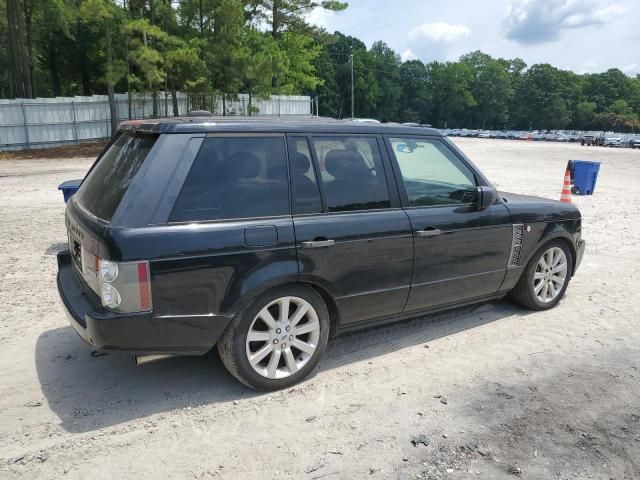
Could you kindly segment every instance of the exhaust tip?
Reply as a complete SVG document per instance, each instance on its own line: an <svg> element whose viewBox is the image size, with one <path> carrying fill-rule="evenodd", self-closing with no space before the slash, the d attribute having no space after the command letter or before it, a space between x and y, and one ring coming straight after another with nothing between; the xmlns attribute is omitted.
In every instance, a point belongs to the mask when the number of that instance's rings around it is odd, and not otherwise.
<svg viewBox="0 0 640 480"><path fill-rule="evenodd" d="M175 355L164 354L162 355L134 355L134 361L137 367L145 364L150 363L169 358L175 357Z"/></svg>

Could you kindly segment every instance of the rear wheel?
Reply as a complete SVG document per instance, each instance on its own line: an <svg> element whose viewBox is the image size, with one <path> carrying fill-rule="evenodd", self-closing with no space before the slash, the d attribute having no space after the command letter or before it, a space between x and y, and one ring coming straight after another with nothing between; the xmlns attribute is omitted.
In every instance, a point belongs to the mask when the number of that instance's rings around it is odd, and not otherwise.
<svg viewBox="0 0 640 480"><path fill-rule="evenodd" d="M512 292L512 297L517 303L534 310L546 310L554 307L563 296L570 280L573 266L571 253L566 243L561 240L554 240L545 245L537 251L531 259L518 283Z"/></svg>
<svg viewBox="0 0 640 480"><path fill-rule="evenodd" d="M223 334L218 344L221 359L228 370L241 382L253 388L264 390L274 390L288 387L305 378L317 364L328 340L330 323L327 309L321 297L312 289L296 285L277 288L264 294L237 315Z"/></svg>

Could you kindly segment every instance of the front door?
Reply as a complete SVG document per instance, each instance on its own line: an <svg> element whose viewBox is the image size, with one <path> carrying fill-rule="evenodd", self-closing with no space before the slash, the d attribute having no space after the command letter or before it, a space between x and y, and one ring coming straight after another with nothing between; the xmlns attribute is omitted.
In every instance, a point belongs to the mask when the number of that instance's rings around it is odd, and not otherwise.
<svg viewBox="0 0 640 480"><path fill-rule="evenodd" d="M382 139L375 136L352 136L316 136L312 138L293 136L288 138L293 189L294 226L301 279L324 286L336 301L342 325L388 316L402 312L410 290L413 259L413 242L411 226L407 216L400 206L395 184L387 181L391 176L391 168L380 147Z"/></svg>
<svg viewBox="0 0 640 480"><path fill-rule="evenodd" d="M501 203L497 203L483 210L477 208L476 188L479 182L472 168L440 139L425 137L407 138L388 138L388 146L396 162L394 166L406 211L410 219L414 235L415 257L411 291L405 311L414 311L453 304L490 295L497 292L505 276L513 236L509 210Z"/></svg>

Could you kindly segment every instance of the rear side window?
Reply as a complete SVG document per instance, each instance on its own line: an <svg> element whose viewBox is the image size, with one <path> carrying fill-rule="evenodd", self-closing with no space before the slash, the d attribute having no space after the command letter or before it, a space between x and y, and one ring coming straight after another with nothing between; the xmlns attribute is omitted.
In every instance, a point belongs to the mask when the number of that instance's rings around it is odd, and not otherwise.
<svg viewBox="0 0 640 480"><path fill-rule="evenodd" d="M97 217L106 221L111 221L116 209L154 144L157 137L153 135L136 135L129 133L121 133L84 180L76 195L76 199L84 208Z"/></svg>
<svg viewBox="0 0 640 480"><path fill-rule="evenodd" d="M310 214L322 212L322 204L318 184L312 162L312 156L306 138L297 138L293 137L291 142L293 145L293 156L292 169L295 203L295 214Z"/></svg>
<svg viewBox="0 0 640 480"><path fill-rule="evenodd" d="M186 179L169 218L169 222L199 221L233 219L287 215L291 212L289 206L288 173L284 147L284 139L280 137L210 137L205 139L202 146Z"/></svg>
<svg viewBox="0 0 640 480"><path fill-rule="evenodd" d="M313 142L320 170L320 176L323 184L327 207L330 212L351 211L390 208L390 199L381 155L376 138L356 137L315 137Z"/></svg>

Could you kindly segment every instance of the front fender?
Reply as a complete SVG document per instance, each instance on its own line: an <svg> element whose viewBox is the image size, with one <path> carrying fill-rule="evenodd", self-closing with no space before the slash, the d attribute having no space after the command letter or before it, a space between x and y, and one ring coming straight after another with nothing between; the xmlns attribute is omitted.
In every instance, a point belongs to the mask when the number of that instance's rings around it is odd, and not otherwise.
<svg viewBox="0 0 640 480"><path fill-rule="evenodd" d="M575 271L578 261L577 255L578 251L577 246L580 239L581 219L570 219L553 222L542 222L528 223L524 224L523 236L521 253L518 265L509 267L502 285L499 291L508 291L514 288L534 254L544 245L552 240L559 239L566 241L571 251L573 267L572 276Z"/></svg>

